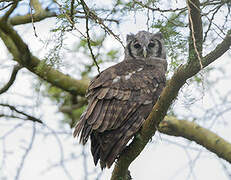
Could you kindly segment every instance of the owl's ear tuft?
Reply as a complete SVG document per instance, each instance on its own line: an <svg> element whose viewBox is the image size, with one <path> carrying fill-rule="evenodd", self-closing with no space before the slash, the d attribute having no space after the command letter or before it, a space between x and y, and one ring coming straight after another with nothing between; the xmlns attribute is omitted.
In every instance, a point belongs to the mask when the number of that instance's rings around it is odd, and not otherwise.
<svg viewBox="0 0 231 180"><path fill-rule="evenodd" d="M133 34L128 34L126 38L126 41L128 45L132 40L134 40L135 39L135 35Z"/></svg>
<svg viewBox="0 0 231 180"><path fill-rule="evenodd" d="M154 34L154 36L160 38L158 39L163 39L164 38L162 33L161 32L157 32L159 33Z"/></svg>

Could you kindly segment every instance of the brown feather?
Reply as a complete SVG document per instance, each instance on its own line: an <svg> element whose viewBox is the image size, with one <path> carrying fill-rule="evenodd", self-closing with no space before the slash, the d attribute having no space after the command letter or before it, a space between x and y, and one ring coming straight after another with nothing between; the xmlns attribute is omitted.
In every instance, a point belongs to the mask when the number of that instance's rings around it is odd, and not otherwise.
<svg viewBox="0 0 231 180"><path fill-rule="evenodd" d="M89 116L87 122L90 126L91 125L95 122L96 122L98 118L102 112L102 108L103 110L102 106L104 105L104 100L99 100L97 104L94 109L95 110L91 113L90 118Z"/></svg>
<svg viewBox="0 0 231 180"><path fill-rule="evenodd" d="M162 63L164 60L152 62L151 61L147 63L141 59L126 60L101 72L98 76L91 81L86 95L89 101L89 104L85 113L81 117L75 128L74 136L80 136L80 142L85 144L90 136L91 142L91 150L94 160L95 166L100 161L101 168L110 167L126 146L128 142L138 131L149 114L153 106L157 100L165 84L165 75L166 63Z"/></svg>
<svg viewBox="0 0 231 180"><path fill-rule="evenodd" d="M89 103L89 107L88 107L85 115L85 119L88 119L89 115L90 116L94 109L98 101L99 100L95 99L94 100L90 105Z"/></svg>
<svg viewBox="0 0 231 180"><path fill-rule="evenodd" d="M123 110L124 106L122 103L124 102L121 101L116 101L116 103L114 107L112 108L114 108L114 112L112 117L111 120L110 126L108 128L109 130L114 129L115 129L114 124L116 124L117 120L118 120L120 115Z"/></svg>
<svg viewBox="0 0 231 180"><path fill-rule="evenodd" d="M111 88L102 88L102 89L99 94L100 95L97 95L98 100L99 99L103 99L107 94L110 89Z"/></svg>
<svg viewBox="0 0 231 180"><path fill-rule="evenodd" d="M90 125L86 125L85 123L85 126L83 128L82 133L81 131L80 141L82 144L86 144L87 141L92 131L92 126Z"/></svg>
<svg viewBox="0 0 231 180"><path fill-rule="evenodd" d="M107 112L108 106L110 102L109 100L104 100L104 104L103 104L101 112L99 118L98 117L97 121L95 121L93 125L92 126L92 127L94 130L99 128L101 125L104 119L104 117L105 117Z"/></svg>
<svg viewBox="0 0 231 180"><path fill-rule="evenodd" d="M111 121L111 117L113 116L112 111L114 104L114 100L111 100L109 104L108 103L107 111L101 124L101 126L96 130L99 132L104 132L107 128L109 124Z"/></svg>
<svg viewBox="0 0 231 180"><path fill-rule="evenodd" d="M83 119L85 116L86 112L81 115L80 119L76 125L73 135L74 137L79 136L79 135L81 131L84 126L85 121Z"/></svg>

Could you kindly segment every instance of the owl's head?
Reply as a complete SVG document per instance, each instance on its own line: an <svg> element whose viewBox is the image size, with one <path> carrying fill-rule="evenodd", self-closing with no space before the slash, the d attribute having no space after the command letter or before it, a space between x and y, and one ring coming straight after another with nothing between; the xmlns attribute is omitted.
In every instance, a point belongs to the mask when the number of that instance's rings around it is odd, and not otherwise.
<svg viewBox="0 0 231 180"><path fill-rule="evenodd" d="M147 32L148 31L140 31L136 34L131 34L127 35L127 44L126 48L125 53L126 58L131 58L135 59L142 58L148 58L157 57L162 59L166 59L166 54L164 44L163 37L161 33L155 33L155 34Z"/></svg>

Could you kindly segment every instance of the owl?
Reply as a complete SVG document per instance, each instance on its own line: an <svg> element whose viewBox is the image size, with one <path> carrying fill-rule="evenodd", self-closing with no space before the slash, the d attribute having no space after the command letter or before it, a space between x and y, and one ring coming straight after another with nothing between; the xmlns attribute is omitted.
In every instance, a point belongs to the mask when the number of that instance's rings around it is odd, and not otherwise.
<svg viewBox="0 0 231 180"><path fill-rule="evenodd" d="M139 130L151 111L165 85L166 80L165 75L167 68L166 54L162 34L160 33L153 34L146 31L141 31L136 34L127 35L127 44L125 50L125 57L123 61L103 71L91 81L86 94L88 101L88 105L86 110L81 116L77 124L73 133L74 137L80 136L80 143L86 144L90 136L91 144L91 152L96 166L99 160L102 169L106 167L110 168L129 142Z"/></svg>

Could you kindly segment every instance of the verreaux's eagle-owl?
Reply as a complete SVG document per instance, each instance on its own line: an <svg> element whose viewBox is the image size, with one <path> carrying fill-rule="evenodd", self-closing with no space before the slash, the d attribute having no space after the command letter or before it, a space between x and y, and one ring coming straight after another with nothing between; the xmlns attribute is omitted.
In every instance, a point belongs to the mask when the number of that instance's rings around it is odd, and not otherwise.
<svg viewBox="0 0 231 180"><path fill-rule="evenodd" d="M74 137L80 135L80 143L85 144L90 136L91 142L91 150L94 160L95 166L100 159L101 168L110 167L123 150L130 139L135 135L142 125L156 102L165 84L166 79L165 74L167 67L166 54L162 36L160 32L155 34L144 31L140 31L135 35L131 34L127 36L127 45L125 51L125 57L123 61L103 71L91 81L87 91L86 97L88 98L89 102L87 109L82 115L74 130Z"/></svg>

